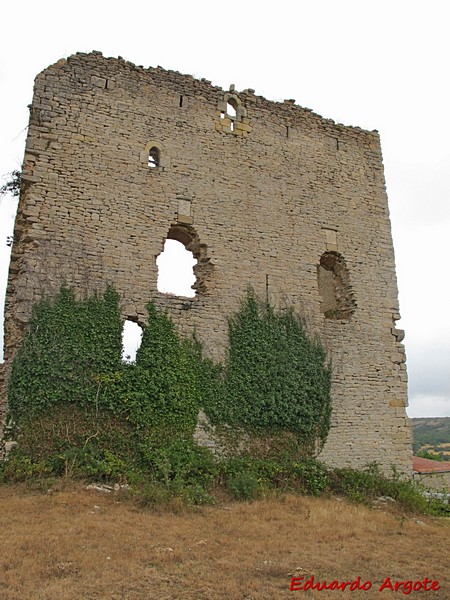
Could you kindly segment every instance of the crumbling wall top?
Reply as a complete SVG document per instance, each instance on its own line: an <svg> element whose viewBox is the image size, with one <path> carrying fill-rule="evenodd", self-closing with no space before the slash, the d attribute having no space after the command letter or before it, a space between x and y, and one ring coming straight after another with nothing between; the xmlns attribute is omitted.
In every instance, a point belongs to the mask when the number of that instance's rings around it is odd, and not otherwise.
<svg viewBox="0 0 450 600"><path fill-rule="evenodd" d="M96 77L103 79L116 77L110 88L124 86L130 93L151 82L162 85L178 93L181 89L195 96L202 96L208 100L216 102L218 97L223 97L228 92L205 78L199 78L173 70L167 70L161 67L147 67L135 64L120 57L104 57L101 51L94 51L87 53L80 52L60 60L41 71L36 78L36 82L61 70L71 72L76 83L93 83L89 78ZM331 135L348 136L355 138L364 138L364 143L379 145L379 134L377 130L368 131L357 126L345 125L315 113L312 109L300 106L292 98L281 101L270 100L260 95L255 94L255 90L248 88L236 93L251 110L258 112L270 112L272 119L294 127L301 124L323 129ZM96 85L101 86L101 81L96 81Z"/></svg>

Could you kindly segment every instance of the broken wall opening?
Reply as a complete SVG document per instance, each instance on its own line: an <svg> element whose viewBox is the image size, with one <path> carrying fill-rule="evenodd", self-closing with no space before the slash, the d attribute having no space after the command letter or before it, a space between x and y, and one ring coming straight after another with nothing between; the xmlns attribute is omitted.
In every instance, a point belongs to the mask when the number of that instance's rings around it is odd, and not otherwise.
<svg viewBox="0 0 450 600"><path fill-rule="evenodd" d="M122 362L129 363L135 363L136 359L136 355L141 345L143 332L143 328L135 321L129 318L124 321L122 332Z"/></svg>
<svg viewBox="0 0 450 600"><path fill-rule="evenodd" d="M172 294L185 297L195 297L195 289L193 289L196 279L193 268L198 263L191 251L187 250L184 244L176 240L167 238L164 243L163 250L156 260L158 271L157 288L159 292Z"/></svg>
<svg viewBox="0 0 450 600"><path fill-rule="evenodd" d="M210 259L207 255L207 248L206 244L201 243L198 235L194 228L190 225L180 224L174 224L170 228L166 238L163 244L163 251L156 257L156 261L158 268L158 291L165 293L170 293L187 297L192 297L206 292L208 287L208 281L213 269ZM160 272L168 271L174 269L174 264L169 262L169 267L165 266L162 258L165 253L165 247L168 241L176 241L184 247L187 263L192 262L190 267L193 272L193 283L187 293L180 294L176 291L171 291L167 289L162 289L162 285ZM185 266L184 271L189 270Z"/></svg>
<svg viewBox="0 0 450 600"><path fill-rule="evenodd" d="M326 319L337 320L348 320L354 312L356 307L356 303L350 282L349 274L344 259L338 252L326 252L322 255L317 269L318 277L318 286L321 303L321 310Z"/></svg>

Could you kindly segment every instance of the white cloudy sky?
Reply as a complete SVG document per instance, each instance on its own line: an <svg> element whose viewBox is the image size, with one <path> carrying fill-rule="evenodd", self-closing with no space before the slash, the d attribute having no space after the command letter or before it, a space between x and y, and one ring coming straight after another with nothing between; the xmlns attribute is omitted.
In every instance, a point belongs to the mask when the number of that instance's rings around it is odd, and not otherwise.
<svg viewBox="0 0 450 600"><path fill-rule="evenodd" d="M18 4L5 0L0 10L2 25L0 44L0 175L21 166L34 75L50 64L77 51L101 50L106 56L122 56L136 64L168 68L206 78L226 89L233 82L238 90L250 87L271 100L296 99L297 103L344 124L379 130L381 135L396 254L402 318L398 325L406 330L411 416L450 416L450 293L447 240L450 232L450 156L449 81L450 37L448 33L448 3L444 0L307 0L217 2L198 0L130 1L123 3L79 0L74 3L22 1ZM7 198L0 205L0 295L2 299L8 258L6 239L13 209Z"/></svg>

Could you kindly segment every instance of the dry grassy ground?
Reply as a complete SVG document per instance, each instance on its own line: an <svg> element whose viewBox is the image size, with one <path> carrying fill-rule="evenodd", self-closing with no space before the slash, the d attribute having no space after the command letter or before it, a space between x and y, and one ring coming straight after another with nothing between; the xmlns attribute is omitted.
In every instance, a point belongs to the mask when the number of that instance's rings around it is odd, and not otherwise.
<svg viewBox="0 0 450 600"><path fill-rule="evenodd" d="M432 598L446 600L450 599L449 552L449 520L396 515L373 509L350 505L342 501L290 496L247 504L226 503L218 506L172 513L138 508L112 494L108 495L75 487L52 493L31 493L19 488L0 486L0 600L156 599L182 600L316 598ZM292 576L308 578L312 573L316 581L353 580L358 576L373 583L370 591L289 591ZM387 576L393 581L407 580L438 579L440 591L414 591L408 596L401 591L377 590Z"/></svg>

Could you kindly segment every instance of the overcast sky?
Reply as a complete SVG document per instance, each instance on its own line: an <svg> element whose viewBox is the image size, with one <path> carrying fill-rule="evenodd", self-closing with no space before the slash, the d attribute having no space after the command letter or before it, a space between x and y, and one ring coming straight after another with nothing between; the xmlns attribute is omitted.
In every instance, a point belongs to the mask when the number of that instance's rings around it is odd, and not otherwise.
<svg viewBox="0 0 450 600"><path fill-rule="evenodd" d="M295 0L226 2L165 0L161 2L133 1L122 3L79 1L67 4L42 0L10 3L0 9L2 28L0 43L0 175L21 166L34 76L59 59L79 51L101 50L105 56L121 56L138 65L163 67L202 77L225 89L233 82L238 90L254 88L258 94L272 100L295 98L297 103L337 122L380 131L393 229L402 319L397 325L405 330L409 378L410 416L450 416L450 292L447 242L450 230L450 121L448 117L450 96L448 76L450 53L446 0L415 1ZM12 203L6 198L0 204L0 298L2 303L9 257L5 240L11 226Z"/></svg>

